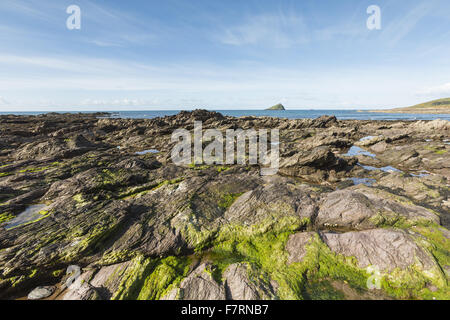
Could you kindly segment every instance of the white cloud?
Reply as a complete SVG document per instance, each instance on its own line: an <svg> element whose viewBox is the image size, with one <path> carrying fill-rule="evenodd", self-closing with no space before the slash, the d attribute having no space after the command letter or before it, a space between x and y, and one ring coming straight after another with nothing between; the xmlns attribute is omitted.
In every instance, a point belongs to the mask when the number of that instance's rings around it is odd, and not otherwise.
<svg viewBox="0 0 450 320"><path fill-rule="evenodd" d="M294 45L307 42L307 38L305 35L306 28L302 18L293 14L287 15L281 13L279 14L267 14L249 17L242 25L232 27L225 29L224 33L220 37L220 41L225 44L237 46L246 45L251 45L266 44L276 48L283 48L290 47Z"/></svg>
<svg viewBox="0 0 450 320"><path fill-rule="evenodd" d="M10 103L5 99L1 96L0 97L0 106L8 106Z"/></svg>
<svg viewBox="0 0 450 320"><path fill-rule="evenodd" d="M116 35L112 36L104 37L103 36L101 40L97 39L90 39L85 42L93 44L99 47L125 47L129 45L147 45L150 43L154 43L157 38L154 34L122 34L120 35Z"/></svg>
<svg viewBox="0 0 450 320"><path fill-rule="evenodd" d="M155 101L150 100L136 99L123 98L121 99L86 99L81 102L81 106L104 106L108 107L109 106L117 107L144 106L148 106L154 104Z"/></svg>
<svg viewBox="0 0 450 320"><path fill-rule="evenodd" d="M445 96L450 96L450 82L444 84L432 87L427 88L419 92L420 95L431 95L442 96L447 95Z"/></svg>
<svg viewBox="0 0 450 320"><path fill-rule="evenodd" d="M421 3L406 13L400 18L395 20L389 24L384 29L382 33L382 37L389 45L394 46L411 32L423 18L427 16L434 7L427 1Z"/></svg>
<svg viewBox="0 0 450 320"><path fill-rule="evenodd" d="M121 47L124 46L118 43L113 41L95 40L88 40L87 42L95 45L99 47Z"/></svg>
<svg viewBox="0 0 450 320"><path fill-rule="evenodd" d="M422 78L390 68L382 68L378 66L360 68L327 68L313 73L298 68L269 66L261 63L237 63L231 67L205 63L196 63L177 65L154 65L128 60L83 58L78 56L56 57L28 56L10 56L0 55L0 68L6 76L0 75L0 86L3 94L8 96L9 105L1 108L15 110L19 107L25 108L63 110L71 108L105 110L128 107L185 108L201 106L213 108L262 108L280 101L285 101L290 108L324 108L331 109L335 107L350 108L377 108L382 106L405 105L413 104L406 98L419 88L424 87ZM385 78L388 71L397 76Z"/></svg>

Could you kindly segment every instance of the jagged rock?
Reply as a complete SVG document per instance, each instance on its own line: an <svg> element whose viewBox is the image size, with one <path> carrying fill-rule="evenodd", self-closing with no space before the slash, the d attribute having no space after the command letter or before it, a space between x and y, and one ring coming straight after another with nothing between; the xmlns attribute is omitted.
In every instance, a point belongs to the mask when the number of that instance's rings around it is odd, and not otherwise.
<svg viewBox="0 0 450 320"><path fill-rule="evenodd" d="M370 149L376 153L383 153L388 147L387 143L385 141L381 141L371 146Z"/></svg>
<svg viewBox="0 0 450 320"><path fill-rule="evenodd" d="M450 130L450 122L446 120L442 120L438 119L437 120L429 121L418 121L411 124L410 123L410 128L414 131L418 130L420 131L424 131L428 132L437 130L441 131L442 130Z"/></svg>
<svg viewBox="0 0 450 320"><path fill-rule="evenodd" d="M367 147L381 142L385 140L386 138L383 136L372 136L374 137L367 138L359 141L355 143L355 145L363 147Z"/></svg>
<svg viewBox="0 0 450 320"><path fill-rule="evenodd" d="M98 294L93 286L89 283L89 279L93 276L93 271L87 271L79 276L67 289L67 290L61 300L96 300L99 298Z"/></svg>
<svg viewBox="0 0 450 320"><path fill-rule="evenodd" d="M312 128L313 127L320 128L324 128L332 126L338 123L337 118L334 116L329 116L325 115L313 120Z"/></svg>
<svg viewBox="0 0 450 320"><path fill-rule="evenodd" d="M416 150L408 148L399 147L393 149L387 150L381 155L379 155L379 158L387 163L398 163L402 166L407 168L408 167L416 167L421 163L421 159L419 154Z"/></svg>
<svg viewBox="0 0 450 320"><path fill-rule="evenodd" d="M117 290L123 280L123 276L127 269L131 264L131 260L126 262L120 263L102 267L93 277L89 282L90 286L92 286L100 297L103 299L110 299Z"/></svg>
<svg viewBox="0 0 450 320"><path fill-rule="evenodd" d="M33 142L24 146L13 154L16 160L30 159L44 160L47 159L61 159L69 157L78 156L102 146L97 144L92 143L83 136L81 135L77 135L74 137L69 139L51 138L41 142Z"/></svg>
<svg viewBox="0 0 450 320"><path fill-rule="evenodd" d="M318 147L310 151L298 153L288 158L281 161L280 166L282 168L297 166L308 166L321 168L335 163L336 159L335 155L326 147Z"/></svg>
<svg viewBox="0 0 450 320"><path fill-rule="evenodd" d="M259 223L268 219L272 219L274 227L278 219L289 216L301 219L311 219L315 213L316 207L315 201L312 197L314 192L307 188L296 186L293 182L288 179L276 179L275 181L259 187L240 196L224 214L224 218L230 223L242 223L249 226Z"/></svg>
<svg viewBox="0 0 450 320"><path fill-rule="evenodd" d="M181 282L180 287L171 291L161 300L224 300L226 299L224 286L220 285L212 278L211 273L207 271L209 266L210 265L204 263L199 266Z"/></svg>
<svg viewBox="0 0 450 320"><path fill-rule="evenodd" d="M233 300L272 300L278 298L269 280L265 279L263 275L257 276L257 272L254 268L247 264L232 264L224 271L223 277L225 280L225 287L227 294L227 298ZM251 273L256 274L255 276L250 276Z"/></svg>

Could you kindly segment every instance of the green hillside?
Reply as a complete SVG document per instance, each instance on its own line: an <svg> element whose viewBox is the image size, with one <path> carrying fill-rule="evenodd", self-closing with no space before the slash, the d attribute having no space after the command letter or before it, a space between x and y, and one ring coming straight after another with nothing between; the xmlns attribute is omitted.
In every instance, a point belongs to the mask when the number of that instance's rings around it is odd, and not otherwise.
<svg viewBox="0 0 450 320"><path fill-rule="evenodd" d="M397 108L385 110L374 110L373 112L396 113L410 113L433 114L450 114L450 98L442 98L444 99L439 99L423 103L408 107L401 108Z"/></svg>
<svg viewBox="0 0 450 320"><path fill-rule="evenodd" d="M423 103L413 106L405 108L403 109L418 109L429 108L433 109L446 108L450 108L450 98L442 98L444 99L440 99L427 102Z"/></svg>

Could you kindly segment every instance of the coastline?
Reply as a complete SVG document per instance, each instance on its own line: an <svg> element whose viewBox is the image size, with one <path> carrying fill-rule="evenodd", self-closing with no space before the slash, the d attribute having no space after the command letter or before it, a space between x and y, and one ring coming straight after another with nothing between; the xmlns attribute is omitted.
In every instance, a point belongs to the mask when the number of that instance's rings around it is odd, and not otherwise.
<svg viewBox="0 0 450 320"><path fill-rule="evenodd" d="M345 299L360 296L370 299L448 299L449 241L450 122L441 120L424 121L394 120L340 120L333 116L322 116L312 119L292 119L245 116L237 118L203 110L143 119L99 117L95 114L48 114L37 116L0 116L0 246L8 250L0 250L0 299L22 298L39 285L61 288L67 279L65 269L70 265L80 265L79 289L66 290L57 299L226 299L236 297L252 299L320 299L326 297ZM260 175L260 165L241 164L175 165L170 157L175 144L170 137L176 129L193 130L195 121L203 121L203 130L214 129L220 130L261 128L280 130L278 174L265 177ZM367 288L368 266L375 266L386 275L383 288L374 292ZM396 282L391 282L390 274L398 276Z"/></svg>
<svg viewBox="0 0 450 320"><path fill-rule="evenodd" d="M420 114L380 112L372 112L368 110L341 110L309 109L305 110L299 109L294 110L290 109L281 111L277 110L264 110L260 109L246 110L209 110L212 112L219 112L225 116L236 117L269 117L291 119L314 119L324 115L335 116L339 120L381 120L398 121L407 120L411 121L420 120L432 120L439 119L450 120L450 114L428 114L424 113ZM174 116L184 110L134 110L130 111L107 111L101 112L93 111L71 112L58 112L55 114L96 114L100 116L104 115L113 118L142 119L149 119L168 116ZM0 115L6 115L10 114L27 116L30 115L41 115L54 113L56 112L27 112L5 113L0 112Z"/></svg>
<svg viewBox="0 0 450 320"><path fill-rule="evenodd" d="M450 114L450 109L443 110L439 109L390 109L388 110L371 110L368 112L381 113L390 113L394 114L396 113L415 114L441 114L445 115L446 114Z"/></svg>

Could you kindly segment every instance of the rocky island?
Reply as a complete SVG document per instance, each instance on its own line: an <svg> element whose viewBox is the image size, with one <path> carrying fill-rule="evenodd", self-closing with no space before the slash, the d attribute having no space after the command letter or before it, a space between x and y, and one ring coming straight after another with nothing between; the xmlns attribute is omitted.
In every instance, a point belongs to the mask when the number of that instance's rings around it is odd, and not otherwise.
<svg viewBox="0 0 450 320"><path fill-rule="evenodd" d="M93 114L48 114L36 116L2 115L0 122L0 299L9 299L215 299L449 299L450 252L450 188L450 123L446 121L375 121L337 120L334 116L297 120L262 117L230 117L214 112L198 110L154 119L115 119ZM203 122L203 129L258 128L278 128L280 133L280 167L277 175L261 177L258 165L195 165L177 166L171 162L172 132L179 128L192 129L195 120ZM74 283L67 285L70 276Z"/></svg>
<svg viewBox="0 0 450 320"><path fill-rule="evenodd" d="M265 110L285 110L285 108L282 104L278 104L276 105L275 105Z"/></svg>

